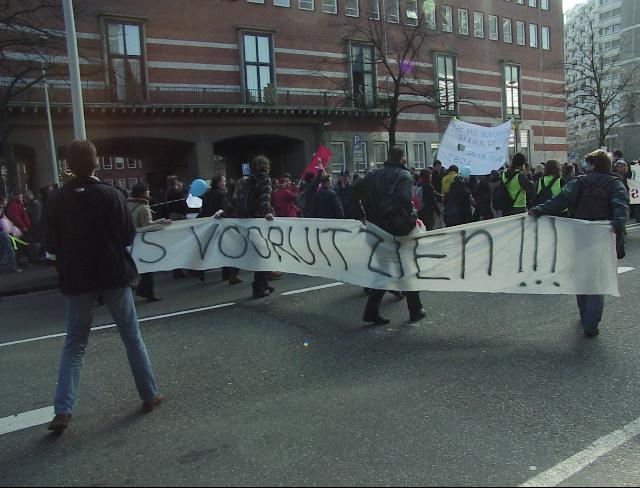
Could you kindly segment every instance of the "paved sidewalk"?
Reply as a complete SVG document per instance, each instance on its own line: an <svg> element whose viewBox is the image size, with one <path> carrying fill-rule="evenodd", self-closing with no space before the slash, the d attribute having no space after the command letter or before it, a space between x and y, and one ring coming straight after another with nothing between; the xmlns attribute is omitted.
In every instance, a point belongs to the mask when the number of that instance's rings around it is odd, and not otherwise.
<svg viewBox="0 0 640 488"><path fill-rule="evenodd" d="M57 273L54 266L35 264L31 264L24 267L22 273L10 273L7 266L0 266L0 297L16 295L58 288L58 280Z"/></svg>

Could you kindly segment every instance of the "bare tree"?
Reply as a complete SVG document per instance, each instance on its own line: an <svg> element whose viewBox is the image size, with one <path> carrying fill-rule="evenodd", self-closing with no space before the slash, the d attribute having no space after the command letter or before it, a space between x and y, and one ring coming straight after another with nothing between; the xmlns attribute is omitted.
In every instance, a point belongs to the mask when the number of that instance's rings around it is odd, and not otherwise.
<svg viewBox="0 0 640 488"><path fill-rule="evenodd" d="M0 138L3 152L2 157L7 167L6 189L0 186L0 191L15 192L21 188L13 144L11 140L9 107L12 101L18 100L42 82L46 72L55 73L61 66L52 64L52 56L64 52L64 36L51 28L60 24L62 16L61 2L53 0L0 0L0 75L2 79L0 86Z"/></svg>
<svg viewBox="0 0 640 488"><path fill-rule="evenodd" d="M586 27L586 42L580 43L574 61L565 62L566 75L569 81L566 88L566 106L577 110L577 115L591 117L597 127L597 134L599 147L605 146L607 137L615 126L630 118L637 107L633 96L630 96L630 88L638 83L640 76L640 71L638 65L627 68L621 65L621 49L615 51L600 45L592 22L590 18Z"/></svg>
<svg viewBox="0 0 640 488"><path fill-rule="evenodd" d="M432 51L437 31L431 28L435 9L434 2L426 1L407 6L405 18L390 9L386 12L367 10L365 19L353 20L345 25L343 37L351 43L348 61L351 65L351 72L348 78L348 86L340 85L348 102L354 106L367 109L382 105L389 111L389 116L381 123L389 135L389 146L395 145L397 125L402 114L420 107L444 111L453 116L457 113L458 104L466 102L460 98L453 78L434 84L433 80ZM374 75L370 81L362 76L368 70L364 65L372 65ZM387 7L395 5L392 1L387 3ZM369 6L378 2L366 2Z"/></svg>

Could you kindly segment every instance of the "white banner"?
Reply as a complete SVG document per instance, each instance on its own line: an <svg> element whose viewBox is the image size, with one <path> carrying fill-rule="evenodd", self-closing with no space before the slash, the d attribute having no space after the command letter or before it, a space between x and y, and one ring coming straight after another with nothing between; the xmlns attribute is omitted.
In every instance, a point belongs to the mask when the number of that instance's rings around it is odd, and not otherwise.
<svg viewBox="0 0 640 488"><path fill-rule="evenodd" d="M632 177L627 180L628 181L630 197L630 203L636 205L640 204L640 165L631 165L630 168L632 172Z"/></svg>
<svg viewBox="0 0 640 488"><path fill-rule="evenodd" d="M270 222L263 219L199 219L171 223L168 227L142 228L132 248L132 254L140 272L164 271L180 268L200 270L229 266L254 271L276 271L329 278L370 288L409 291L421 290L540 294L607 294L619 296L614 234L608 224L547 217L536 220L525 215L504 218L428 232L416 232L410 236L396 239L372 224L366 226L355 220L293 219L280 218Z"/></svg>
<svg viewBox="0 0 640 488"><path fill-rule="evenodd" d="M437 156L444 166L456 165L460 168L467 166L471 167L472 175L488 175L494 170L499 170L508 160L508 153L511 130L511 121L496 127L486 127L472 124L452 119L440 143Z"/></svg>

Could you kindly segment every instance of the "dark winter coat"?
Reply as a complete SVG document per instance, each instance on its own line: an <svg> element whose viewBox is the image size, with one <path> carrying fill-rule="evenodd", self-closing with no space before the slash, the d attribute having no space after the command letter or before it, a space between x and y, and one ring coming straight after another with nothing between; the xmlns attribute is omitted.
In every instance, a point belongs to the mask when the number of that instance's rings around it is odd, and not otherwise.
<svg viewBox="0 0 640 488"><path fill-rule="evenodd" d="M331 219L341 219L345 218L343 207L336 193L330 189L324 187L314 194L312 217L314 218Z"/></svg>
<svg viewBox="0 0 640 488"><path fill-rule="evenodd" d="M94 178L84 179L75 178L51 196L48 202L47 209L46 250L56 256L61 291L66 295L79 295L95 291L119 288L131 285L137 278L136 267L127 247L132 245L136 234L136 229L125 198L119 190Z"/></svg>
<svg viewBox="0 0 640 488"><path fill-rule="evenodd" d="M231 214L230 207L227 197L227 192L219 188L211 188L203 197L203 205L198 215L198 218L207 217L212 217L217 211L222 210L227 214Z"/></svg>
<svg viewBox="0 0 640 488"><path fill-rule="evenodd" d="M586 175L578 177L568 182L557 196L549 200L545 203L534 208L533 212L538 215L558 215L565 210L576 208L582 192L583 185L580 181L585 180L594 187L600 187L604 185L606 181L611 179L611 176L620 176L615 174L593 172ZM618 177L606 186L610 194L610 217L611 223L615 230L619 232L623 232L629 213L629 194L624 185L623 181Z"/></svg>

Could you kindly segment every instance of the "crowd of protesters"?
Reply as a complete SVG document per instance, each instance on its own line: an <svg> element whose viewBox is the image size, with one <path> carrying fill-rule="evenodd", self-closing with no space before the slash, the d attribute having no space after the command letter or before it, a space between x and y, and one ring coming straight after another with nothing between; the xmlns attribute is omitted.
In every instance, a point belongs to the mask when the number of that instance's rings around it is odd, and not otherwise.
<svg viewBox="0 0 640 488"><path fill-rule="evenodd" d="M526 213L532 216L553 215L588 220L609 220L617 236L617 256L624 257L624 232L629 213L628 179L631 170L618 151L612 160L603 150L586 155L583 166L563 165L553 159L532 168L523 154L515 154L507 167L483 176L473 175L470 166L444 168L439 161L419 173L408 171L402 147L392 147L385 165L361 177L342 170L336 181L320 164L297 184L288 173L273 180L270 159L260 154L250 164L251 175L229 182L223 174L214 176L196 217L231 218L283 218L356 219L370 222L395 236L409 235L419 229L431 229ZM150 302L158 300L152 274L139 275L128 251L138 228L154 225L165 226L190 215L188 188L175 176L168 177L164 194L152 196L147 184L137 184L130 195L96 179L97 151L89 141L73 141L67 149L67 159L76 177L51 195L46 188L39 199L28 193L15 195L9 202L0 198L0 257L7 254L10 270L19 271L19 258L40 259L43 249L56 256L61 288L66 300L68 332L60 363L55 403L55 417L48 428L59 433L67 428L76 407L80 371L88 341L93 307L100 302L105 303L119 327L144 410L149 413L163 401L139 330L133 292ZM597 336L604 307L604 296L577 296L577 301L585 337ZM390 323L379 311L385 290L369 290L362 321L375 326ZM275 291L270 283L280 273L255 271L252 286L253 298L262 299ZM395 293L406 302L411 323L426 317L418 292ZM237 268L224 268L222 277L232 285L242 282ZM174 277L194 275L204 281L204 271L174 270ZM20 238L23 247L37 249L36 253L21 251L15 240Z"/></svg>

